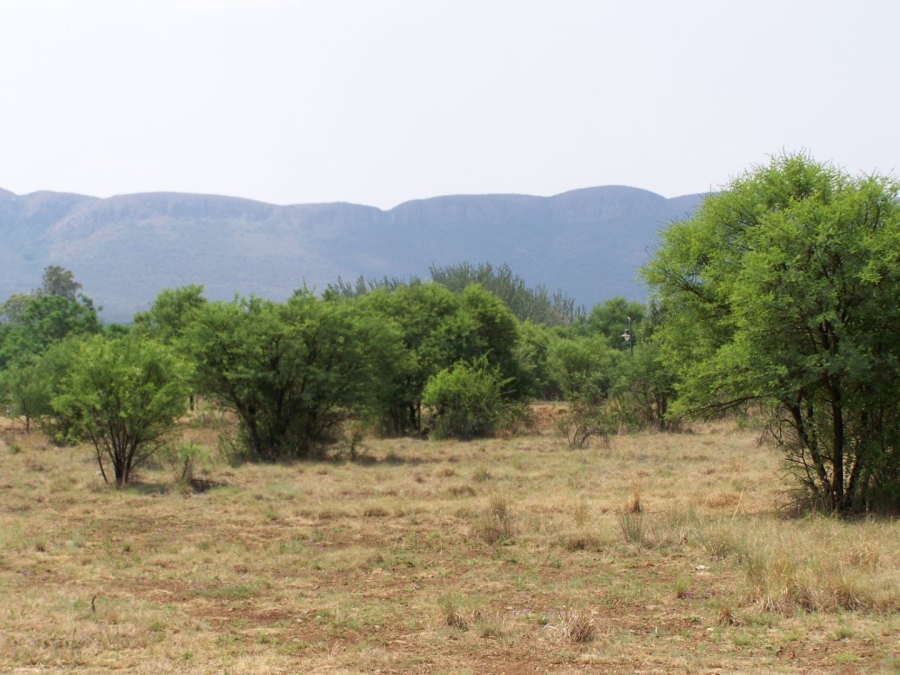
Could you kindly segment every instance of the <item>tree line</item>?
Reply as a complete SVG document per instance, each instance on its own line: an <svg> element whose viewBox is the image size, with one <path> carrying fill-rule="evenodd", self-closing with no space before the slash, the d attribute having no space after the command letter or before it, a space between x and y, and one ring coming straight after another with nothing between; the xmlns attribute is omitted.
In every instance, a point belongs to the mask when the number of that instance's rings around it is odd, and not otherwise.
<svg viewBox="0 0 900 675"><path fill-rule="evenodd" d="M620 344L626 314L638 326L650 325L644 305L619 298L597 305L590 313L572 311L572 301L553 302L543 289L530 290L505 267L461 265L439 271L456 282L455 287L433 280L366 284L363 292L345 292L337 285L318 295L301 288L283 302L240 296L229 302L208 302L200 284L162 290L149 309L135 315L132 325L102 325L95 307L66 269L48 266L41 289L6 300L0 325L0 384L11 413L23 417L27 428L36 423L60 443L92 441L103 473L120 485L128 481L133 470L167 440L167 433L195 396L203 396L233 413L238 421L237 447L246 459L261 461L309 457L328 445L348 421L384 434L468 438L491 435L522 413L524 404L535 398L564 398L595 410L612 395L628 396L639 366L656 367L646 355L631 362ZM493 279L495 288L512 289L519 311L532 316L537 306L547 321L520 320L503 300L479 282ZM661 420L664 409L647 400L648 407L633 417ZM460 282L475 271L480 281Z"/></svg>
<svg viewBox="0 0 900 675"><path fill-rule="evenodd" d="M651 288L647 305L615 297L584 311L562 293L530 288L506 266L462 265L431 269L431 279L340 280L318 295L303 287L282 303L248 296L225 302L207 301L199 284L163 290L148 310L138 313L130 326L103 326L94 305L66 269L47 267L41 288L6 300L0 320L0 390L12 413L40 426L59 442L92 441L104 476L122 486L137 466L168 440L168 433L195 396L206 397L238 419L234 447L247 459L258 461L308 457L327 447L350 422L380 434L470 438L489 435L521 418L527 402L536 398L569 401L570 440L577 445L594 433L677 426L680 419L747 413L764 416L768 437L781 447L803 498L814 507L839 513L900 508L900 241L899 183L881 175L857 177L801 154L778 156L736 178L725 190L708 196L690 218L663 227L659 246L640 273Z"/></svg>

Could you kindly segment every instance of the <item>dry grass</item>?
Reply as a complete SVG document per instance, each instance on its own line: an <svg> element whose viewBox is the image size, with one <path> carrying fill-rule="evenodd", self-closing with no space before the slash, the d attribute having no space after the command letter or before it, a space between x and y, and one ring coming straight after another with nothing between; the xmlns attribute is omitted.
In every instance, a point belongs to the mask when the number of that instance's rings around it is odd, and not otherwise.
<svg viewBox="0 0 900 675"><path fill-rule="evenodd" d="M634 514L638 514L642 512L642 509L640 497L640 489L636 482L632 484L631 493L623 509L625 513Z"/></svg>
<svg viewBox="0 0 900 675"><path fill-rule="evenodd" d="M364 440L355 461L348 457L317 463L230 466L216 455L216 432L228 422L206 410L182 440L208 449L188 485L163 464L142 469L140 483L120 491L104 486L89 448L59 449L8 424L0 430L0 672L189 672L273 673L710 672L900 672L896 643L900 628L900 532L891 521L838 522L821 518L783 520L773 509L781 490L778 454L756 444L754 434L719 424L679 435L657 434L611 437L608 447L571 451L566 438L548 433L473 443ZM552 429L554 409L542 406L539 417Z"/></svg>
<svg viewBox="0 0 900 675"><path fill-rule="evenodd" d="M558 640L574 644L583 644L593 641L596 633L596 627L594 619L594 612L567 610L559 613L556 618L556 623L546 626L547 630Z"/></svg>

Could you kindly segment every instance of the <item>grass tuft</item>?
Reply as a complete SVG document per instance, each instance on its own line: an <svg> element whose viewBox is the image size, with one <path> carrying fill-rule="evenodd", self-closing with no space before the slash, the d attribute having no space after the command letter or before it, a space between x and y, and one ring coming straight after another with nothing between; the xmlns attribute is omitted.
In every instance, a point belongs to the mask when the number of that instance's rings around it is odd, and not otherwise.
<svg viewBox="0 0 900 675"><path fill-rule="evenodd" d="M645 539L643 515L639 513L626 512L619 515L619 524L626 543L642 546L645 544Z"/></svg>
<svg viewBox="0 0 900 675"><path fill-rule="evenodd" d="M642 512L642 510L639 485L635 482L632 485L632 489L628 499L623 509L625 513L638 514Z"/></svg>
<svg viewBox="0 0 900 675"><path fill-rule="evenodd" d="M438 600L441 619L442 624L458 630L465 631L469 630L472 625L481 618L482 614L480 610L467 608L465 602L461 597L454 595L446 595L440 597Z"/></svg>
<svg viewBox="0 0 900 675"><path fill-rule="evenodd" d="M596 626L593 612L569 610L558 613L556 622L546 626L547 630L561 641L576 644L584 644L593 641L596 636Z"/></svg>
<svg viewBox="0 0 900 675"><path fill-rule="evenodd" d="M491 480L493 477L490 471L486 467L482 465L475 469L472 475L472 480L476 482L485 482Z"/></svg>
<svg viewBox="0 0 900 675"><path fill-rule="evenodd" d="M501 495L496 494L491 497L486 509L482 511L475 524L475 531L482 540L491 545L513 541L515 534L515 523L511 508L506 498Z"/></svg>

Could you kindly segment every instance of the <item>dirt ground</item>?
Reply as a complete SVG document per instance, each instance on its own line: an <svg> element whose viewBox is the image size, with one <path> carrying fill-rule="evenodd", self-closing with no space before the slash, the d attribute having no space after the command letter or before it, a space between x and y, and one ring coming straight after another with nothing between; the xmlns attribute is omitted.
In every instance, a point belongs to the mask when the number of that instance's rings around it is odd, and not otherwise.
<svg viewBox="0 0 900 675"><path fill-rule="evenodd" d="M540 421L533 435L466 443L407 440L367 440L359 457L263 466L231 466L215 456L215 431L195 424L184 435L211 450L193 485L176 483L172 469L161 464L141 469L139 482L120 491L103 484L92 447L54 448L38 433L24 434L16 422L4 420L0 444L0 672L276 673L900 673L900 622L894 609L900 591L900 538L892 521L837 523L818 518L786 519L775 510L790 485L782 474L777 449L757 443L758 432L723 424L695 429L688 433L624 435L579 451L554 429L561 409L546 405L535 412ZM797 600L790 590L771 593L776 548L824 575L838 568L856 587L855 601ZM785 578L801 580L800 567Z"/></svg>

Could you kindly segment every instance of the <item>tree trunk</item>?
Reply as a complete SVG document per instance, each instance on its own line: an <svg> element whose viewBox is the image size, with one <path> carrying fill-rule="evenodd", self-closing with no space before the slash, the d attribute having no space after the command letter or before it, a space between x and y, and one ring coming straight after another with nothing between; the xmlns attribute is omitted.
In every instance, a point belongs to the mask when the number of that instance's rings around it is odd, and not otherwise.
<svg viewBox="0 0 900 675"><path fill-rule="evenodd" d="M844 455L845 429L840 390L832 382L829 387L831 398L832 430L832 457L833 473L831 503L832 511L846 510L850 505L845 497L844 486Z"/></svg>

